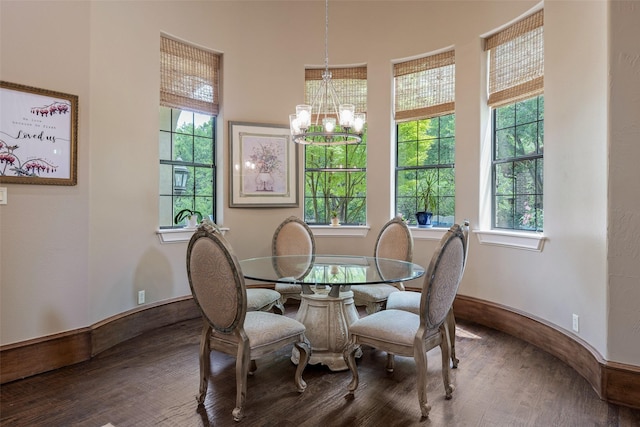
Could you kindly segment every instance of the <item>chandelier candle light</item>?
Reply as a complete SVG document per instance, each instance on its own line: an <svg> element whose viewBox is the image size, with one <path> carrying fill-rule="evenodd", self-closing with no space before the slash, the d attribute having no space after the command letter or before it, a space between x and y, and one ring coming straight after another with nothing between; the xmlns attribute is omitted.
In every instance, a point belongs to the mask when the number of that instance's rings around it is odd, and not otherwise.
<svg viewBox="0 0 640 427"><path fill-rule="evenodd" d="M296 106L296 113L290 115L290 128L292 137L295 143L303 144L326 145L357 144L361 142L366 118L365 113L356 113L354 104L341 104L338 99L337 93L332 81L332 75L329 70L328 59L328 0L325 0L325 66L320 86L312 99L311 105L303 104Z"/></svg>

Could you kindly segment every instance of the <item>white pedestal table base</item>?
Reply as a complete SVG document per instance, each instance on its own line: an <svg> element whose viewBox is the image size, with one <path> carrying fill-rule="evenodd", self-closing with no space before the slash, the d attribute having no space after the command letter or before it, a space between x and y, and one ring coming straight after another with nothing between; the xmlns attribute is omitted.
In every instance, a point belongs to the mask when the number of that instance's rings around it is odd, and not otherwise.
<svg viewBox="0 0 640 427"><path fill-rule="evenodd" d="M301 302L296 319L305 325L306 329L305 335L311 344L312 352L309 364L323 364L333 371L342 371L348 369L343 357L343 351L348 341L348 326L360 317L355 306L352 291L340 292L338 297L328 296L329 289L320 289L312 294L301 294ZM297 351L294 347L291 359L297 365L299 358ZM360 357L362 351L358 350L355 356Z"/></svg>

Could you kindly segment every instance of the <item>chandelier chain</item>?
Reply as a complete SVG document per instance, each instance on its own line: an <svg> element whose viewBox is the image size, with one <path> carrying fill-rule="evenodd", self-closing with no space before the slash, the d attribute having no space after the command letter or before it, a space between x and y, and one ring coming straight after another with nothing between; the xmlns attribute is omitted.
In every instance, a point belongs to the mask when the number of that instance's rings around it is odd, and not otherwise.
<svg viewBox="0 0 640 427"><path fill-rule="evenodd" d="M329 68L328 49L328 39L329 25L328 4L328 0L326 0L325 3L325 72L329 73L328 72Z"/></svg>

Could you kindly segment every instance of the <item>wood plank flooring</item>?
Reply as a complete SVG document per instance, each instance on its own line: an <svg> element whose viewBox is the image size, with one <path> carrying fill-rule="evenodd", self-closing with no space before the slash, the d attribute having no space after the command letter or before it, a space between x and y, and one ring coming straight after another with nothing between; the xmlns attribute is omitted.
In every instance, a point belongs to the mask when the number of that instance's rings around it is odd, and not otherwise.
<svg viewBox="0 0 640 427"><path fill-rule="evenodd" d="M574 371L554 357L516 338L469 322L458 321L456 348L461 366L451 372L456 389L451 400L445 400L441 374L439 349L429 352L429 371L428 396L432 409L429 419L421 420L417 400L414 359L397 357L394 374L387 374L384 368L386 354L366 347L359 362L360 384L353 399L345 399L347 385L351 378L350 372L332 372L320 365L308 366L303 375L309 387L303 394L297 393L293 384L294 366L289 360L290 351L282 351L258 361L258 371L249 379L244 420L236 424L230 415L235 403L235 381L234 358L212 352L211 363L214 374L204 406L199 409L195 400L198 390L198 352L201 321L197 319L174 324L122 343L83 363L5 384L0 387L0 426L75 426L100 427L110 423L115 427L140 426L447 426L640 426L640 411L614 405L600 400L587 382ZM288 307L288 314L295 312L295 307Z"/></svg>

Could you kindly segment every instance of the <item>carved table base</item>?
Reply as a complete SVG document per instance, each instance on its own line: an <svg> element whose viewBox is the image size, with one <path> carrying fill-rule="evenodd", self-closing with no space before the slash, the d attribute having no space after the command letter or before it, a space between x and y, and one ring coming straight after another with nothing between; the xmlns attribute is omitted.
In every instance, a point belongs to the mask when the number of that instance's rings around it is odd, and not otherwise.
<svg viewBox="0 0 640 427"><path fill-rule="evenodd" d="M348 326L360 317L354 303L353 292L349 291L339 293L337 297L329 296L329 289L318 289L312 294L301 294L301 302L296 319L306 326L305 334L311 344L312 351L309 364L322 364L328 366L331 371L340 371L348 369L343 357L343 351L348 341ZM294 347L291 359L294 363L298 363L298 354ZM355 355L360 358L361 350Z"/></svg>

